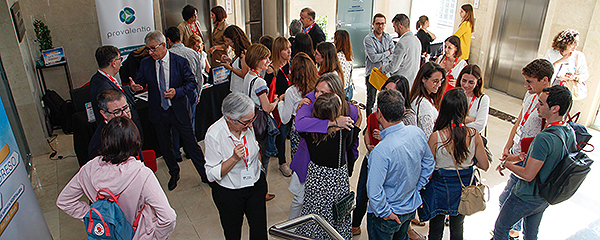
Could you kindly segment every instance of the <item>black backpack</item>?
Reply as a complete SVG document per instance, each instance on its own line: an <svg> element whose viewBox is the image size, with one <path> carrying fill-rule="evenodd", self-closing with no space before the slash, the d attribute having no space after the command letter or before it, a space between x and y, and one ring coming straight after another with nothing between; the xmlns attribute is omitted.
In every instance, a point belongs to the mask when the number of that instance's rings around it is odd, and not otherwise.
<svg viewBox="0 0 600 240"><path fill-rule="evenodd" d="M566 200L573 196L585 179L591 169L590 167L594 161L588 157L585 153L577 148L574 143L570 148L567 148L566 141L566 134L562 131L554 129L546 129L545 132L549 132L560 138L563 143L564 149L567 153L551 172L546 181L542 183L538 175L536 178L536 187L539 188L539 195L552 205L557 204Z"/></svg>

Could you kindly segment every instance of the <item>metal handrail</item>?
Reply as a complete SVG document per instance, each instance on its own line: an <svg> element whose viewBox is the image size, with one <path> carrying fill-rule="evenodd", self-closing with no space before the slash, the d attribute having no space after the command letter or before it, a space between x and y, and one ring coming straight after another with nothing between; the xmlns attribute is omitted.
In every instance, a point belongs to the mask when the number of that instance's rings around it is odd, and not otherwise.
<svg viewBox="0 0 600 240"><path fill-rule="evenodd" d="M296 234L288 230L310 222L315 222L334 240L344 240L344 238L325 220L320 216L315 214L309 214L302 216L296 218L279 223L274 225L269 228L269 234L275 237L283 239L294 240L313 240L315 239Z"/></svg>

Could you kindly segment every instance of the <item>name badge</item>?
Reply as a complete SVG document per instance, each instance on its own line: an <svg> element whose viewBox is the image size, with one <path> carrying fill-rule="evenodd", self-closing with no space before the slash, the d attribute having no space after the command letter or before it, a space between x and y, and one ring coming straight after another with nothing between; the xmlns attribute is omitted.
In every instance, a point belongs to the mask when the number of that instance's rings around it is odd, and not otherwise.
<svg viewBox="0 0 600 240"><path fill-rule="evenodd" d="M252 172L251 173L249 168L246 168L241 171L241 185L244 186L250 186L254 184L256 180L254 177L254 175Z"/></svg>

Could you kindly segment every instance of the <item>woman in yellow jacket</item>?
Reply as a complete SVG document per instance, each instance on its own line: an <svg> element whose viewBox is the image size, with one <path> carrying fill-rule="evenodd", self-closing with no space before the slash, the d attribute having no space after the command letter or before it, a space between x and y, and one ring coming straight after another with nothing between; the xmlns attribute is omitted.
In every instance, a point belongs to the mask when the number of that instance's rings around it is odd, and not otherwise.
<svg viewBox="0 0 600 240"><path fill-rule="evenodd" d="M460 58L466 61L469 57L470 51L471 37L474 30L474 19L473 8L471 4L462 5L459 13L462 21L459 27L453 35L458 36L460 39L462 54Z"/></svg>

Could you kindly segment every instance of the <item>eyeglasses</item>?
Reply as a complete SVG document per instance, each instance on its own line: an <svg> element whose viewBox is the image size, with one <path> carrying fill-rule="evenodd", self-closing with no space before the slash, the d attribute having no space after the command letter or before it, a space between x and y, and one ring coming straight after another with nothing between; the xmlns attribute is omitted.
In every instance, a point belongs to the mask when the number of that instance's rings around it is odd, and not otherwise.
<svg viewBox="0 0 600 240"><path fill-rule="evenodd" d="M240 121L238 118L237 122L242 125L246 127L247 127L252 123L254 122L257 116L255 115L252 119L245 121Z"/></svg>
<svg viewBox="0 0 600 240"><path fill-rule="evenodd" d="M374 23L374 25L384 25L387 23L383 22L378 22Z"/></svg>
<svg viewBox="0 0 600 240"><path fill-rule="evenodd" d="M431 80L434 85L436 85L441 83L445 80L441 79L436 79L438 80Z"/></svg>
<svg viewBox="0 0 600 240"><path fill-rule="evenodd" d="M159 44L158 45L153 47L147 46L149 52L153 52L157 50L157 48L159 48L163 43L164 45L164 42Z"/></svg>
<svg viewBox="0 0 600 240"><path fill-rule="evenodd" d="M122 116L123 113L129 113L130 111L129 105L127 103L124 107L116 109L113 111L112 112L108 111L106 112L113 115L117 117L120 116Z"/></svg>
<svg viewBox="0 0 600 240"><path fill-rule="evenodd" d="M123 59L122 55L121 57L113 59L116 60L122 61Z"/></svg>

